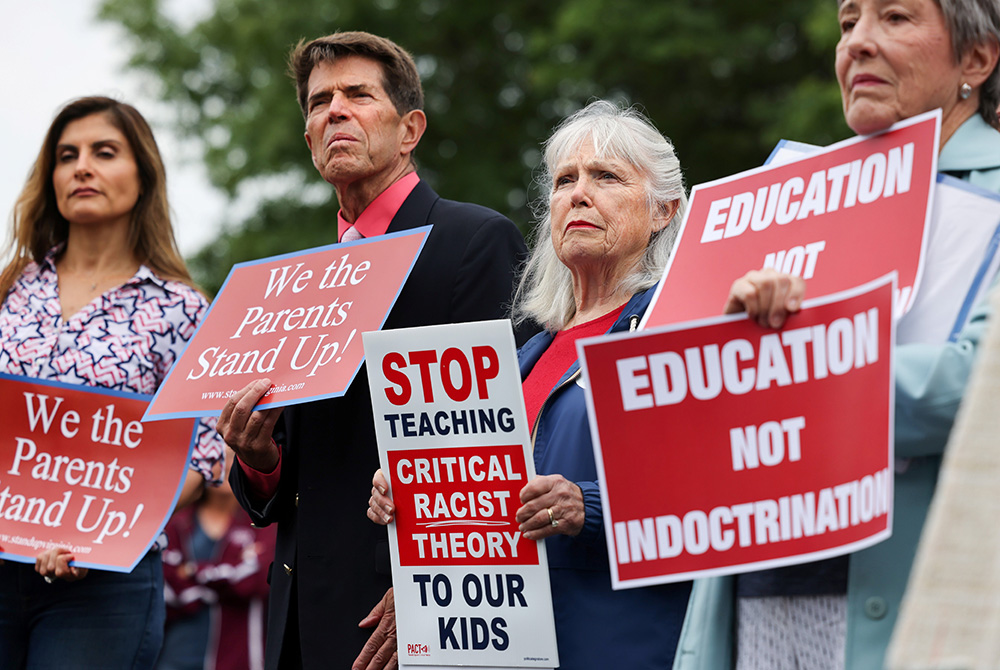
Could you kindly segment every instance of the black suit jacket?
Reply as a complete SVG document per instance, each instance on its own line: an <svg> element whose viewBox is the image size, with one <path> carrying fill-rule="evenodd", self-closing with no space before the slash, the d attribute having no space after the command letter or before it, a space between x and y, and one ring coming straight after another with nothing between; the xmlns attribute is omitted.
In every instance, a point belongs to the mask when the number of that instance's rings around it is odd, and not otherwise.
<svg viewBox="0 0 1000 670"><path fill-rule="evenodd" d="M387 531L365 517L373 472L380 467L366 369L361 369L344 397L291 406L283 412L282 462L279 488L273 499L263 506L247 495L248 485L240 467L233 467L230 479L234 492L257 526L278 522L277 544L271 576L266 668L277 669L283 645L294 644L298 634L304 668L348 669L372 631L357 626L391 586ZM387 230L397 232L432 223L433 229L385 325L386 329L503 318L507 316L516 274L526 252L520 233L509 219L481 206L444 200L421 181L407 198ZM518 345L531 333L520 333Z"/></svg>

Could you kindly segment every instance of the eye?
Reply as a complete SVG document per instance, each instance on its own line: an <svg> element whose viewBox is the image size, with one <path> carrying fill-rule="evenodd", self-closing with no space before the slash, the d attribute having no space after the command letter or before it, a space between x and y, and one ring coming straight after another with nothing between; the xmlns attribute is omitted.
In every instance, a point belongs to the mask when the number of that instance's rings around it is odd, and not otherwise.
<svg viewBox="0 0 1000 670"><path fill-rule="evenodd" d="M71 150L64 150L57 153L56 160L60 163L64 163L73 160L76 156L76 152Z"/></svg>
<svg viewBox="0 0 1000 670"><path fill-rule="evenodd" d="M313 112L318 108L322 107L328 104L329 100L329 96L315 96L309 100L308 107L309 114Z"/></svg>
<svg viewBox="0 0 1000 670"><path fill-rule="evenodd" d="M840 22L840 28L842 34L849 32L854 26L856 22L854 19L845 19Z"/></svg>
<svg viewBox="0 0 1000 670"><path fill-rule="evenodd" d="M557 188L573 183L574 179L569 175L562 175L555 178L554 184L556 188Z"/></svg>
<svg viewBox="0 0 1000 670"><path fill-rule="evenodd" d="M109 148L102 148L95 152L95 154L98 158L109 159L114 158L117 154L113 149Z"/></svg>
<svg viewBox="0 0 1000 670"><path fill-rule="evenodd" d="M608 171L604 171L600 173L599 178L606 181L609 180L614 181L618 181L619 177L615 173Z"/></svg>

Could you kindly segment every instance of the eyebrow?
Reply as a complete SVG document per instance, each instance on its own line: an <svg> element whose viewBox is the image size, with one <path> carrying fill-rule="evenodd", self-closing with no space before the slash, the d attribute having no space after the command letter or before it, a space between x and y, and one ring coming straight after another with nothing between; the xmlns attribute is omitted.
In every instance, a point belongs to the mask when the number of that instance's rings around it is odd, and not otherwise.
<svg viewBox="0 0 1000 670"><path fill-rule="evenodd" d="M377 89L374 85L367 83L360 83L356 84L350 84L342 87L338 86L332 86L320 89L309 95L307 99L307 108L312 106L312 103L317 99L331 94L333 91L340 90L347 94L351 94L361 92L370 92Z"/></svg>
<svg viewBox="0 0 1000 670"><path fill-rule="evenodd" d="M121 141L114 139L104 139L95 141L90 144L91 148L98 149L108 145L118 149L124 145ZM67 149L78 149L78 145L70 143L60 143L55 147L56 152Z"/></svg>

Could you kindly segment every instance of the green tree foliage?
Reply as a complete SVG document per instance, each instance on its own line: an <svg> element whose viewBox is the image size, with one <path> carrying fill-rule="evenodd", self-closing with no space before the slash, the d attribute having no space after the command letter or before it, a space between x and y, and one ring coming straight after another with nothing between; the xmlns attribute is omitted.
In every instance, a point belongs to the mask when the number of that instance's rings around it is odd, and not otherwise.
<svg viewBox="0 0 1000 670"><path fill-rule="evenodd" d="M215 0L210 13L191 25L170 21L159 0L105 0L100 16L123 26L131 40L131 66L152 74L162 99L172 104L180 132L201 139L211 180L236 201L255 203L245 218L235 214L221 237L191 260L198 280L216 290L233 262L334 242L336 205L333 192L315 172L303 139L303 120L284 66L287 53L298 40L341 30L365 30L397 40L414 54L424 82L429 126L417 153L421 175L446 197L477 202L506 213L525 230L530 223L529 202L539 194L531 185L541 143L559 120L596 96L637 103L675 143L690 185L759 165L782 136L823 145L847 136L833 73L833 50L839 36L833 0L773 0L763 3L740 0L578 0L542 3L523 0L503 3L436 0Z"/></svg>

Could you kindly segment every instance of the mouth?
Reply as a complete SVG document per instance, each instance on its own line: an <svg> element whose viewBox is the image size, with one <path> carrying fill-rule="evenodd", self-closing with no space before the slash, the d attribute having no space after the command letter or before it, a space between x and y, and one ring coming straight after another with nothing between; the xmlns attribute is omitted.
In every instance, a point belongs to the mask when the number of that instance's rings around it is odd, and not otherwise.
<svg viewBox="0 0 1000 670"><path fill-rule="evenodd" d="M351 135L344 133L336 133L327 141L327 147L331 147L336 145L341 144L352 142L357 142L357 139Z"/></svg>
<svg viewBox="0 0 1000 670"><path fill-rule="evenodd" d="M858 74L853 77L851 81L851 90L868 88L888 83L885 80L875 75L869 74Z"/></svg>
<svg viewBox="0 0 1000 670"><path fill-rule="evenodd" d="M598 230L599 228L595 224L585 221L579 220L569 222L565 229L567 231L577 229L581 229Z"/></svg>
<svg viewBox="0 0 1000 670"><path fill-rule="evenodd" d="M99 193L96 189L88 187L83 187L75 189L73 192L72 190L71 196L87 196L96 195Z"/></svg>

